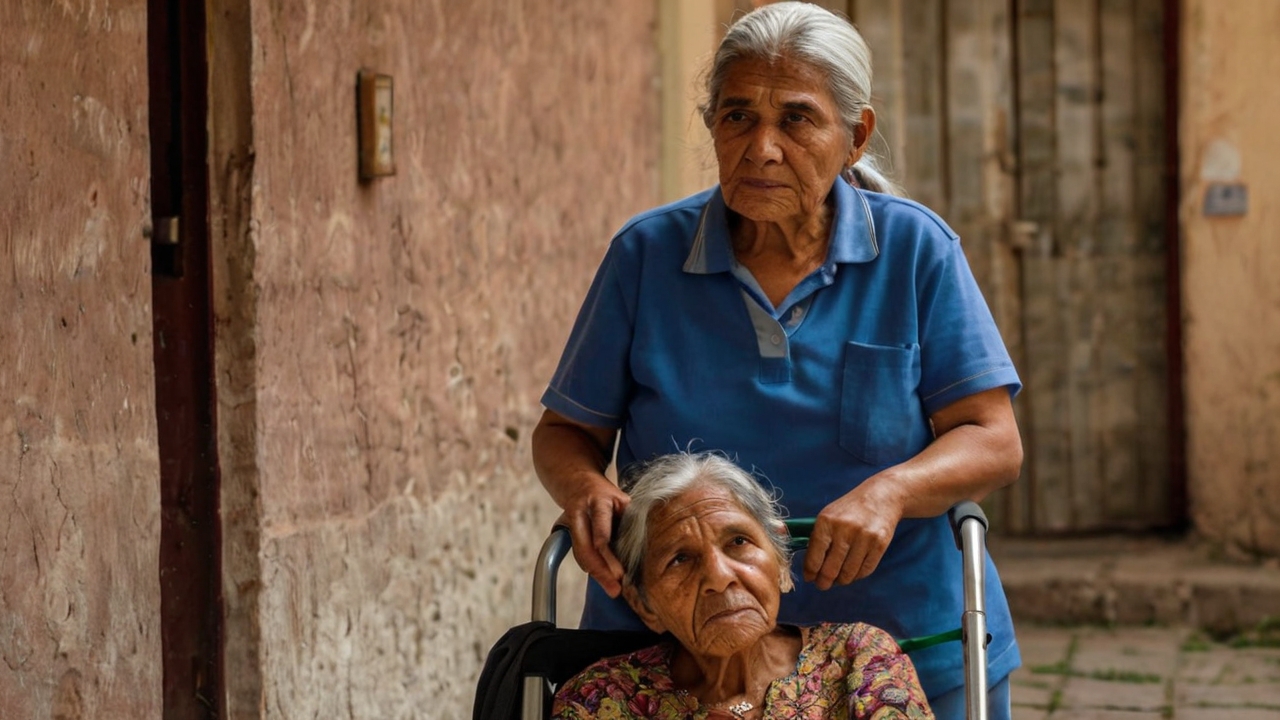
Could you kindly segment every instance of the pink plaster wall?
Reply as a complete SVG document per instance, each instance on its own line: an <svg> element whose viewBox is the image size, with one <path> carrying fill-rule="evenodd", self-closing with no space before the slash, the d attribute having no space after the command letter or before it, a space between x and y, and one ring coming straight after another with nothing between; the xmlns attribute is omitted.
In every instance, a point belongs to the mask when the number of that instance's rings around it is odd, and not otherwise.
<svg viewBox="0 0 1280 720"><path fill-rule="evenodd" d="M1191 514L1198 532L1233 549L1280 556L1280 281L1280 142L1274 122L1280 115L1280 55L1276 51L1276 34L1280 29L1280 4L1269 0L1184 0L1183 71L1181 114L1183 266L1187 448ZM1249 192L1249 212L1241 217L1207 217L1202 212L1205 190L1210 181L1242 182Z"/></svg>
<svg viewBox="0 0 1280 720"><path fill-rule="evenodd" d="M161 685L158 564L159 498L151 340L149 250L141 232L148 213L146 2L51 3L40 0L10 0L0 4L0 226L0 386L0 640L0 716L7 718L159 718Z"/></svg>
<svg viewBox="0 0 1280 720"><path fill-rule="evenodd" d="M228 656L254 659L262 672L228 673L231 717L465 717L483 655L504 628L527 618L532 557L557 513L532 474L528 438L541 409L538 401L607 240L628 216L656 203L659 140L653 3L395 0L343 3L226 0L215 5L214 35L251 46L249 67L215 64L214 84L231 90L214 98L215 250L223 275L218 281L220 418L233 426L223 429L224 508L233 508L229 595ZM394 76L396 176L357 184L354 83L362 66ZM244 73L244 99L233 79Z"/></svg>

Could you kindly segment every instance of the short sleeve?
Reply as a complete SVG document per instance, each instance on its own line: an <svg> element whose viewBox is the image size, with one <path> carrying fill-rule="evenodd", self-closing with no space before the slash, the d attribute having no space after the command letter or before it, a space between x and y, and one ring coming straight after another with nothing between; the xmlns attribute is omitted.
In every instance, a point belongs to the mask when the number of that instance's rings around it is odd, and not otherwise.
<svg viewBox="0 0 1280 720"><path fill-rule="evenodd" d="M1020 390L1021 384L995 322L957 239L949 238L935 247L939 252L924 265L924 276L920 278L919 319L921 358L920 395L927 414L931 415L954 402L977 393L999 387L1008 387L1011 397Z"/></svg>
<svg viewBox="0 0 1280 720"><path fill-rule="evenodd" d="M617 429L621 427L633 384L629 363L635 316L636 263L630 260L622 242L615 238L600 266L580 310L554 375L541 400L545 407L572 420L593 426Z"/></svg>
<svg viewBox="0 0 1280 720"><path fill-rule="evenodd" d="M846 680L849 686L849 717L860 720L885 720L901 718L915 720L934 719L913 663L887 632L872 626L859 623L849 635L847 653L852 660Z"/></svg>

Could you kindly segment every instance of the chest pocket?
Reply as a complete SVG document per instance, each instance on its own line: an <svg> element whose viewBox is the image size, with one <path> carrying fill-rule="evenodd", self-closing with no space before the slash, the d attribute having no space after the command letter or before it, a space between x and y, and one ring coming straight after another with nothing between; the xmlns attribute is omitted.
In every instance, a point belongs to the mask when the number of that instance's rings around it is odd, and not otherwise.
<svg viewBox="0 0 1280 720"><path fill-rule="evenodd" d="M921 450L929 440L928 426L917 391L920 378L920 349L918 345L902 346L881 346L850 342L846 344L841 392L840 441L842 448L860 460L871 465L885 467L905 461Z"/></svg>

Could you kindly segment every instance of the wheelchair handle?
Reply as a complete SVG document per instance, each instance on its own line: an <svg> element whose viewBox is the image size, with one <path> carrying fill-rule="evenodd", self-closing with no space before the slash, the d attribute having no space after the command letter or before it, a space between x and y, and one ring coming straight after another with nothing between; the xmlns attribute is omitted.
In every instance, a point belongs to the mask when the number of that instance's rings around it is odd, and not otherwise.
<svg viewBox="0 0 1280 720"><path fill-rule="evenodd" d="M989 522L981 506L974 502L966 500L954 505L948 512L948 516L957 548L963 552L964 546L962 534L965 521L972 519L977 520L981 527L981 535L984 536L989 527Z"/></svg>
<svg viewBox="0 0 1280 720"><path fill-rule="evenodd" d="M570 551L571 545L571 536L568 528L560 525L554 527L542 546L535 568L532 595L532 620L556 623L556 583L560 564Z"/></svg>
<svg viewBox="0 0 1280 720"><path fill-rule="evenodd" d="M989 527L989 523L982 508L975 502L966 500L954 505L948 512L948 517L957 548L963 551L962 528L966 520L974 519L980 523L983 535ZM817 518L807 517L801 518L791 518L784 520L793 548L798 549L806 547L815 525Z"/></svg>

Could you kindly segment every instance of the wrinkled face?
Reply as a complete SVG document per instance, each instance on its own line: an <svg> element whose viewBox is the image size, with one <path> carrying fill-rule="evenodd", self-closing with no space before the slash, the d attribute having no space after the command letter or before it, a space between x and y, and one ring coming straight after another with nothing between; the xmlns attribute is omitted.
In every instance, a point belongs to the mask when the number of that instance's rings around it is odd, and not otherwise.
<svg viewBox="0 0 1280 720"><path fill-rule="evenodd" d="M719 167L720 182L727 206L741 215L755 221L783 222L814 217L820 210L838 174L860 156L866 141L856 142L845 129L823 73L806 64L783 58L772 62L760 59L742 59L730 66L715 107L710 128Z"/></svg>
<svg viewBox="0 0 1280 720"><path fill-rule="evenodd" d="M775 627L781 592L780 585L783 569L763 527L725 489L710 484L696 486L649 513L649 536L642 573L646 599L642 602L630 586L625 589L629 601L649 627L657 632L670 631L691 653L720 658L746 648Z"/></svg>

